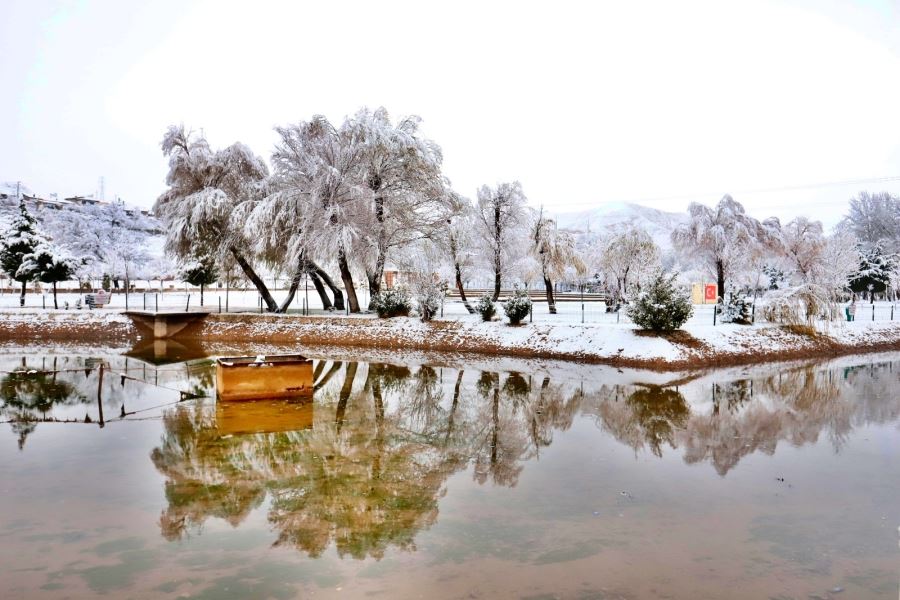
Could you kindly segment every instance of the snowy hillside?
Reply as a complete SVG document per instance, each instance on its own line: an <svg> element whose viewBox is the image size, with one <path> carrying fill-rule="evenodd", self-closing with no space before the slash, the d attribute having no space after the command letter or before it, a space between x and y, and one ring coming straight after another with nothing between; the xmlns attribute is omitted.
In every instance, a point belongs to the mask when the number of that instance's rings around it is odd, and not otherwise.
<svg viewBox="0 0 900 600"><path fill-rule="evenodd" d="M674 213L630 203L610 202L600 204L588 210L558 214L557 219L560 227L578 234L592 233L602 235L619 231L626 225L632 225L649 233L657 245L664 249L671 248L670 234L675 227L687 221L688 217L687 213Z"/></svg>

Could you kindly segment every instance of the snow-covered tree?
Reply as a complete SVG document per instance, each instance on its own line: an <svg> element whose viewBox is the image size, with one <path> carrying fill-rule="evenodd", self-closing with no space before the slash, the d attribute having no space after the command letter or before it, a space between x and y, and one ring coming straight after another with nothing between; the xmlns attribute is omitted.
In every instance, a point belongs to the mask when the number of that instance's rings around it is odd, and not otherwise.
<svg viewBox="0 0 900 600"><path fill-rule="evenodd" d="M874 293L884 293L895 278L898 270L898 255L888 251L884 248L885 240L881 239L867 246L861 246L859 254L861 262L858 271L850 282L850 289L854 292L861 294L867 294L870 300L874 303Z"/></svg>
<svg viewBox="0 0 900 600"><path fill-rule="evenodd" d="M763 243L767 235L767 228L757 220L746 214L744 207L730 196L726 194L714 209L698 203L692 203L689 207L689 222L676 228L672 234L672 242L678 250L691 259L701 262L716 276L719 296L724 295L726 282L742 268L748 259L755 244Z"/></svg>
<svg viewBox="0 0 900 600"><path fill-rule="evenodd" d="M182 265L181 274L181 279L189 284L200 287L200 307L204 306L204 290L205 286L215 283L219 277L219 272L216 264L212 256L207 253L198 253L189 259Z"/></svg>
<svg viewBox="0 0 900 600"><path fill-rule="evenodd" d="M553 292L553 281L564 277L567 269L571 268L579 275L583 275L587 269L585 264L577 251L574 238L566 232L559 231L554 220L543 216L541 212L532 227L530 252L539 266L541 276L543 281L550 314L557 314Z"/></svg>
<svg viewBox="0 0 900 600"><path fill-rule="evenodd" d="M59 282L71 280L81 261L72 257L63 249L47 240L43 239L37 244L32 252L24 256L19 271L23 273L30 273L33 278L45 283L50 283L52 287L54 307L58 309L57 292L57 283Z"/></svg>
<svg viewBox="0 0 900 600"><path fill-rule="evenodd" d="M30 214L25 205L24 199L20 199L18 213L12 220L9 227L0 240L0 266L8 276L21 284L20 305L24 307L27 282L34 280L38 273L35 261L25 259L34 253L38 246L46 242L46 238L38 231L36 219Z"/></svg>
<svg viewBox="0 0 900 600"><path fill-rule="evenodd" d="M764 314L769 320L795 324L811 324L816 318L832 318L837 314L836 303L840 294L848 289L849 283L859 268L860 261L857 238L847 231L840 231L831 236L825 236L821 223L799 216L778 230L778 237L786 286L767 295Z"/></svg>
<svg viewBox="0 0 900 600"><path fill-rule="evenodd" d="M478 249L476 243L475 227L476 219L475 212L470 200L457 194L448 188L447 192L451 208L451 213L447 218L445 227L438 230L434 237L435 242L443 251L448 258L452 271L452 276L466 310L472 315L475 311L467 299L464 287L464 282L474 267Z"/></svg>
<svg viewBox="0 0 900 600"><path fill-rule="evenodd" d="M374 205L372 192L365 178L363 133L355 128L335 128L324 116L316 115L309 121L276 128L280 138L272 157L275 176L273 184L275 191L248 216L248 228L265 233L259 241L267 247L283 249L287 256L296 257L301 265L309 261L325 261L336 260L351 312L360 312L351 266L355 250L364 249L367 237L374 227Z"/></svg>
<svg viewBox="0 0 900 600"><path fill-rule="evenodd" d="M602 273L609 287L614 290L616 300L624 298L630 291L634 284L642 281L658 272L661 268L659 248L647 232L634 226L627 226L621 231L598 240L592 251L592 265L595 271Z"/></svg>
<svg viewBox="0 0 900 600"><path fill-rule="evenodd" d="M841 225L855 235L864 247L869 248L879 244L889 252L900 252L900 198L887 192L873 193L862 191L857 196L850 199L848 213Z"/></svg>
<svg viewBox="0 0 900 600"><path fill-rule="evenodd" d="M68 207L61 210L46 209L39 215L47 232L56 244L78 259L78 267L73 275L79 279L101 279L105 273L117 282L136 272L144 272L151 262L148 245L150 238L158 233L158 224L135 209L129 209L120 202Z"/></svg>
<svg viewBox="0 0 900 600"><path fill-rule="evenodd" d="M504 274L509 274L511 264L522 257L530 224L525 196L519 182L501 183L495 188L484 185L477 192L476 225L488 269L494 277L494 290L492 298L495 302L499 297Z"/></svg>
<svg viewBox="0 0 900 600"><path fill-rule="evenodd" d="M371 192L373 218L367 234L367 257L365 265L370 291L374 294L380 290L385 264L392 248L401 247L431 234L446 221L449 208L444 201L445 193L441 170L442 154L439 146L419 134L419 117L411 116L400 119L396 124L392 123L386 110L382 107L374 111L364 108L341 126L347 137L359 145L361 153L360 175Z"/></svg>
<svg viewBox="0 0 900 600"><path fill-rule="evenodd" d="M693 312L693 307L688 293L676 285L677 274L665 274L658 272L641 291L632 294L631 302L626 309L629 318L640 328L657 332L672 331L681 327L690 317Z"/></svg>
<svg viewBox="0 0 900 600"><path fill-rule="evenodd" d="M164 154L169 157L169 170L166 180L168 188L157 200L153 210L163 223L166 231L166 250L180 258L190 257L197 247L203 246L209 248L219 261L230 255L259 292L268 310L275 311L279 308L265 284L250 262L254 257L253 244L236 209L243 204L258 201L266 195L268 170L264 162L242 143L236 143L222 150L213 151L204 137L193 136L181 126L172 126L167 130L161 145Z"/></svg>

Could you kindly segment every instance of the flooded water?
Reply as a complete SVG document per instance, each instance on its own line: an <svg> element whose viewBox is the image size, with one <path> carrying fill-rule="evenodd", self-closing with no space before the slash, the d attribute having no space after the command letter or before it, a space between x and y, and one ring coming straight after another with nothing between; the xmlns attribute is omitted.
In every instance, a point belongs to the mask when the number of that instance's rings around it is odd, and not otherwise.
<svg viewBox="0 0 900 600"><path fill-rule="evenodd" d="M130 356L104 348L41 349L5 347L0 356L0 598L307 598L897 598L900 578L900 434L900 355L890 355L674 375L622 371L606 367L443 357L319 355L314 361L312 399L216 403L215 365L194 348L139 348Z"/></svg>

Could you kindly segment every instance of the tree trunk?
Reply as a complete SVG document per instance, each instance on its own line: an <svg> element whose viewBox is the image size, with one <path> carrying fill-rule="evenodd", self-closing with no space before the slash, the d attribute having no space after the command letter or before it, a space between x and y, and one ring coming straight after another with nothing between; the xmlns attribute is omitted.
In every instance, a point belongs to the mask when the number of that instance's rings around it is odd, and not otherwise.
<svg viewBox="0 0 900 600"><path fill-rule="evenodd" d="M724 263L720 260L716 260L717 284L718 288L717 292L717 296L724 299L725 281Z"/></svg>
<svg viewBox="0 0 900 600"><path fill-rule="evenodd" d="M550 314L557 314L557 313L553 291L553 286L551 281L545 274L544 278L544 282L549 311Z"/></svg>
<svg viewBox="0 0 900 600"><path fill-rule="evenodd" d="M386 256L379 248L374 270L372 273L367 273L370 293L368 310L372 310L372 305L373 297L380 292L380 288L384 272Z"/></svg>
<svg viewBox="0 0 900 600"><path fill-rule="evenodd" d="M58 309L57 294L57 282L53 280L52 285L53 294L54 302L54 309Z"/></svg>
<svg viewBox="0 0 900 600"><path fill-rule="evenodd" d="M386 249L383 242L384 228L384 196L378 194L381 184L380 177L375 181L369 183L376 195L374 200L376 221L379 223L378 240L376 250L377 254L374 269L372 273L367 273L370 293L368 310L372 310L372 299L380 290L386 259Z"/></svg>
<svg viewBox="0 0 900 600"><path fill-rule="evenodd" d="M338 265L347 296L350 313L360 313L360 308L356 294L352 276L344 249L340 248L338 255Z"/></svg>
<svg viewBox="0 0 900 600"><path fill-rule="evenodd" d="M457 287L462 301L465 307L469 314L474 314L475 310L472 308L467 299L465 293L462 280L461 269L458 261L455 265L455 278Z"/></svg>
<svg viewBox="0 0 900 600"><path fill-rule="evenodd" d="M495 220L494 223L494 236L495 240L494 255L494 265L495 279L493 301L495 302L499 299L501 288L502 254L502 227L500 222L501 212L499 204L495 204L494 213Z"/></svg>
<svg viewBox="0 0 900 600"><path fill-rule="evenodd" d="M276 312L278 307L274 299L265 284L245 258L233 247L229 249L244 273L254 285L260 294L269 312Z"/></svg>
<svg viewBox="0 0 900 600"><path fill-rule="evenodd" d="M339 398L336 410L336 415L335 419L337 432L340 433L344 420L344 416L355 378L358 364L357 362L348 362L346 368L344 381L341 389L339 393Z"/></svg>
<svg viewBox="0 0 900 600"><path fill-rule="evenodd" d="M25 303L25 299L27 282L22 280L21 285L20 306L20 307L24 307Z"/></svg>
<svg viewBox="0 0 900 600"><path fill-rule="evenodd" d="M279 313L285 313L288 309L296 294L299 284L304 272L308 269L307 262L301 258L297 268L291 280L291 283L286 298L279 307L277 311Z"/></svg>
<svg viewBox="0 0 900 600"><path fill-rule="evenodd" d="M343 293L340 290L335 284L331 277L320 267L314 263L310 262L311 269L331 291L334 297L334 308L337 310L344 310L345 308Z"/></svg>
<svg viewBox="0 0 900 600"><path fill-rule="evenodd" d="M449 412L447 429L444 441L444 447L448 444L451 435L453 431L456 411L459 403L460 393L464 370L460 369L458 373L457 379L455 384L453 397L451 407Z"/></svg>
<svg viewBox="0 0 900 600"><path fill-rule="evenodd" d="M324 310L329 310L333 308L333 305L326 292L322 281L316 273L311 271L309 277L313 284L315 289L319 296Z"/></svg>

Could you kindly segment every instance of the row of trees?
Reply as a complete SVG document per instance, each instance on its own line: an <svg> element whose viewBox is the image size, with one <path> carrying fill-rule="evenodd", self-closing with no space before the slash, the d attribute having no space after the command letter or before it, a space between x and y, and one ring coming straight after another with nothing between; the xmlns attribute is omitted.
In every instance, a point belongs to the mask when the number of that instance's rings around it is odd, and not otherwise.
<svg viewBox="0 0 900 600"><path fill-rule="evenodd" d="M29 282L36 281L52 284L54 305L57 309L56 283L71 279L79 266L79 262L51 240L38 226L36 219L29 212L21 199L18 213L12 220L9 227L0 238L0 268L12 279L21 283L20 306L24 306L26 289Z"/></svg>
<svg viewBox="0 0 900 600"><path fill-rule="evenodd" d="M167 232L167 249L185 264L206 266L194 274L208 284L215 273L239 268L256 287L269 311L285 311L305 275L314 284L324 307L362 311L356 287L363 278L374 298L381 289L386 264L430 282L436 274L454 283L471 313L464 283L474 278L491 279L494 301L510 283L543 284L551 312L555 312L553 288L558 281L599 282L620 299L641 286L652 274L665 270L687 272L689 277L715 276L721 296L730 291L758 294L775 288L792 302L801 297L808 312L850 290L881 293L896 274L896 253L900 246L900 204L888 195L861 195L852 201L850 215L836 232L828 236L819 222L800 217L784 224L774 217L761 222L748 215L741 204L726 194L714 208L692 203L687 220L671 234L672 251L664 252L645 230L630 225L603 237L562 231L542 211L531 209L519 181L479 187L474 202L455 191L443 173L441 147L421 135L419 118L409 117L394 122L382 107L374 111L363 109L336 126L322 116L275 129L280 137L271 157L271 173L265 161L240 142L219 151L180 125L168 128L161 147L169 159L168 187L154 207ZM289 274L290 290L280 306L260 276L261 269Z"/></svg>
<svg viewBox="0 0 900 600"><path fill-rule="evenodd" d="M210 256L221 271L237 265L256 287L269 311L285 311L305 274L313 282L325 308L345 309L345 300L351 313L362 310L356 288L361 273L374 297L381 289L385 267L389 262L430 279L435 270L448 271L465 300L464 284L474 268L485 268L493 277L495 299L504 285L522 271L527 256L529 268L545 282L551 306L553 281L563 276L567 269L585 270L571 235L558 231L553 221L531 211L518 181L479 189L476 204L454 191L441 170L441 148L420 135L418 118L409 117L393 123L384 109L363 109L337 127L321 116L276 130L281 138L272 156L272 174L264 161L240 142L222 150L212 150L205 138L191 134L181 126L168 128L161 147L169 159L168 188L159 198L154 209L167 229L167 249L183 261L195 261L198 256ZM288 297L278 306L259 274L259 267L292 273ZM343 286L339 287L330 275L336 271Z"/></svg>

